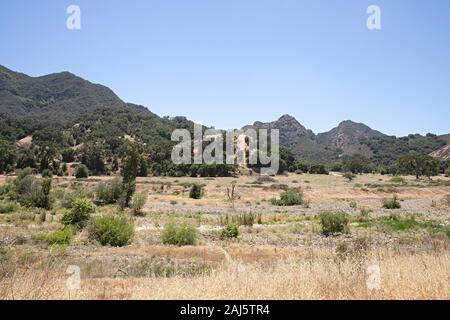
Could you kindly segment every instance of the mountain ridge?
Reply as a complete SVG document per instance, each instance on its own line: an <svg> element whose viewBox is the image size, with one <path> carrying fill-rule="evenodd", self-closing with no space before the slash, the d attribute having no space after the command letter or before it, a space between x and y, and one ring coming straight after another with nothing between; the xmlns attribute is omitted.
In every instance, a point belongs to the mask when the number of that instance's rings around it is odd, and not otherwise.
<svg viewBox="0 0 450 320"><path fill-rule="evenodd" d="M23 73L16 72L0 65L0 136L14 142L29 136L34 137L32 142L56 145L60 149L73 147L72 140L78 143L93 140L116 144L113 139L128 136L136 136L145 143L157 149L159 144L165 145L164 153L167 159L168 148L172 143L170 139L171 132L178 127L193 127L193 122L183 117L166 118L158 116L145 107L125 102L106 86L92 83L67 71L36 77L31 77ZM446 159L449 153L450 135L437 136L433 135L411 135L399 138L386 135L364 124L348 120L343 121L329 131L316 134L304 126L294 117L286 113L273 122L256 121L251 125L244 126L243 129L253 128L260 129L280 129L280 144L294 154L298 159L326 164L340 161L340 156L358 153L366 156L381 164L389 164L403 153L413 151L430 153L439 158ZM62 135L62 131L70 131L77 122L85 131L75 130L70 139Z"/></svg>

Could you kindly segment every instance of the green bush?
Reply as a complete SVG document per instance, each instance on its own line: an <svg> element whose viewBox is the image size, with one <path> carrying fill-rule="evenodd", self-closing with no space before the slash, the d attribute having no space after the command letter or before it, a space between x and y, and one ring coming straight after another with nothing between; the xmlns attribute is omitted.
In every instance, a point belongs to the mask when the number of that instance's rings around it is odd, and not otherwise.
<svg viewBox="0 0 450 320"><path fill-rule="evenodd" d="M193 184L190 191L189 197L193 199L200 199L202 198L204 194L204 190L202 186L198 184Z"/></svg>
<svg viewBox="0 0 450 320"><path fill-rule="evenodd" d="M134 236L134 225L127 221L126 217L121 216L121 217L110 215L107 215L94 219L92 223L89 225L88 230L90 239L97 241L104 246L109 245L115 247L119 247L124 246L130 243Z"/></svg>
<svg viewBox="0 0 450 320"><path fill-rule="evenodd" d="M355 201L351 201L349 205L350 207L351 208L356 209L357 207L357 203Z"/></svg>
<svg viewBox="0 0 450 320"><path fill-rule="evenodd" d="M344 213L340 213L322 212L318 216L322 230L322 234L327 236L338 233L348 233L349 231L348 222L349 224L349 219L348 215Z"/></svg>
<svg viewBox="0 0 450 320"><path fill-rule="evenodd" d="M52 197L50 196L51 186L51 178L44 178L41 182L36 179L33 175L34 173L32 169L28 168L18 172L17 177L14 181L15 189L16 194L17 192L17 197L21 205L28 207L32 207L43 208L48 210L51 208L53 201Z"/></svg>
<svg viewBox="0 0 450 320"><path fill-rule="evenodd" d="M186 222L177 223L172 221L166 224L163 231L161 236L162 238L162 242L165 244L181 246L188 245L194 245L198 242L199 234L198 230L192 225Z"/></svg>
<svg viewBox="0 0 450 320"><path fill-rule="evenodd" d="M450 167L446 169L445 174L446 177L450 177Z"/></svg>
<svg viewBox="0 0 450 320"><path fill-rule="evenodd" d="M141 192L134 195L132 200L131 207L132 208L135 215L136 215L140 214L142 209L147 201L148 196L147 192L143 191L145 192Z"/></svg>
<svg viewBox="0 0 450 320"><path fill-rule="evenodd" d="M344 173L343 176L346 179L350 182L356 178L356 175L350 172L346 172L348 173Z"/></svg>
<svg viewBox="0 0 450 320"><path fill-rule="evenodd" d="M396 194L392 198L388 198L383 200L383 208L388 209L400 209L401 207L401 205Z"/></svg>
<svg viewBox="0 0 450 320"><path fill-rule="evenodd" d="M303 196L303 192L298 188L291 188L282 193L279 200L273 200L272 203L279 206L291 206L302 205L304 202Z"/></svg>
<svg viewBox="0 0 450 320"><path fill-rule="evenodd" d="M109 204L113 204L118 202L121 196L123 191L122 186L122 179L116 178L111 181L104 183L103 182L98 184L95 190L95 199L98 204L104 205Z"/></svg>
<svg viewBox="0 0 450 320"><path fill-rule="evenodd" d="M20 207L19 206L17 203L9 201L0 201L0 214L5 214L12 213L18 211Z"/></svg>
<svg viewBox="0 0 450 320"><path fill-rule="evenodd" d="M222 229L221 234L221 238L222 240L236 238L239 236L239 229L236 225L232 224L230 224L225 227L225 228Z"/></svg>
<svg viewBox="0 0 450 320"><path fill-rule="evenodd" d="M50 245L69 245L72 241L74 237L74 232L72 228L70 227L65 227L67 228L60 229L48 234L39 234L33 237L33 239L37 241L41 241L45 242Z"/></svg>
<svg viewBox="0 0 450 320"><path fill-rule="evenodd" d="M91 200L84 198L80 198L74 200L72 204L72 208L64 213L63 217L61 221L64 225L72 225L78 228L82 228L86 225L91 213L95 211L94 205Z"/></svg>
<svg viewBox="0 0 450 320"><path fill-rule="evenodd" d="M87 167L83 164L76 166L75 175L75 177L78 179L88 178L89 176L89 171Z"/></svg>
<svg viewBox="0 0 450 320"><path fill-rule="evenodd" d="M97 241L104 246L108 245L112 246L117 247L123 246L129 244L132 240L134 236L134 225L128 222L125 216L106 215L101 217L96 218L89 224L88 228L89 238L92 240Z"/></svg>

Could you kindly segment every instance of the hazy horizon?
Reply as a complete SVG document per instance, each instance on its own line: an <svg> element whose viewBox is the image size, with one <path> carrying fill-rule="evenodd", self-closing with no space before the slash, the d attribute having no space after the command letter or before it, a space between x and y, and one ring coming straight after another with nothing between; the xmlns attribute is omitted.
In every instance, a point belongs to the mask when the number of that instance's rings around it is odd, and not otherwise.
<svg viewBox="0 0 450 320"><path fill-rule="evenodd" d="M257 121L272 122L285 113L295 117L301 124L317 133L328 131L344 120L361 122L385 134L400 136L417 133L450 134L450 90L446 89L450 81L450 40L448 36L450 21L446 16L450 9L450 2L435 0L432 7L426 1L380 1L352 0L341 3L325 1L204 1L200 0L159 2L137 0L132 3L100 1L41 1L37 3L19 0L2 2L0 13L0 35L8 45L0 54L0 64L15 71L35 76L64 71L68 71L92 82L108 86L124 101L145 106L160 116L185 116L189 119L222 129L239 128ZM366 8L374 3L381 8L382 30L368 30ZM67 7L73 3L81 7L81 30L66 29Z"/></svg>

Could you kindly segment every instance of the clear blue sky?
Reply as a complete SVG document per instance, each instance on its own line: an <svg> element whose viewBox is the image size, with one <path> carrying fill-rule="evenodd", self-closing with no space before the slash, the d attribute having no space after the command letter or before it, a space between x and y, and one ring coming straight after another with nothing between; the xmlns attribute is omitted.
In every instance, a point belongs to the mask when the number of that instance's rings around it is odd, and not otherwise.
<svg viewBox="0 0 450 320"><path fill-rule="evenodd" d="M0 65L35 76L67 70L93 82L103 84L111 88L125 101L144 105L159 115L184 115L191 119L220 128L240 127L256 120L271 121L286 113L293 115L303 124L316 132L326 131L346 119L363 122L377 130L396 135L433 132L441 134L450 132L450 0L391 0L387 1L375 0L177 0L133 0L127 1L107 0L2 0L0 4ZM82 28L79 32L66 29L66 7L71 4L80 5L82 12ZM369 31L366 27L366 9L371 3L381 6L382 31Z"/></svg>

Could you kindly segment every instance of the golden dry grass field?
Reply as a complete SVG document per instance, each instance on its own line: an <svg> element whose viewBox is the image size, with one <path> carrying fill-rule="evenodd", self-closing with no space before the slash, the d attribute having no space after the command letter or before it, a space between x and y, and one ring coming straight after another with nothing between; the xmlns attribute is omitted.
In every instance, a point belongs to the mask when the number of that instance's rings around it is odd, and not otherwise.
<svg viewBox="0 0 450 320"><path fill-rule="evenodd" d="M53 244L41 240L43 236L61 228L61 218L68 209L64 205L67 194L78 190L95 199L95 189L99 182L111 181L112 177L92 177L82 181L67 177L54 177L52 191L55 200L52 211L20 207L0 215L0 299L450 299L450 179L443 176L417 182L413 176L398 181L389 176L365 174L348 183L340 174L325 175L291 174L262 181L255 176L232 178L138 178L136 190L149 195L140 215L129 209L120 210L117 205L96 206L93 218L108 214L123 217L133 224L135 232L130 244L122 247L103 246L91 239L86 228L77 232L69 245ZM191 224L199 234L196 245L178 246L163 243L162 235L169 222ZM320 217L325 211L334 214L346 213L348 218L346 232L325 235ZM274 201L289 187L303 192L303 204L291 206L279 206ZM80 269L80 288L71 289L66 285L71 276L67 271L70 265ZM221 233L228 219L238 225L238 238L224 238ZM200 199L190 199L189 194L192 183L204 185L204 196ZM396 195L401 207L397 209L383 209L383 200ZM236 201L230 201L226 191L235 183ZM0 187L12 181L15 177L0 177Z"/></svg>

